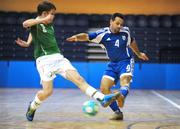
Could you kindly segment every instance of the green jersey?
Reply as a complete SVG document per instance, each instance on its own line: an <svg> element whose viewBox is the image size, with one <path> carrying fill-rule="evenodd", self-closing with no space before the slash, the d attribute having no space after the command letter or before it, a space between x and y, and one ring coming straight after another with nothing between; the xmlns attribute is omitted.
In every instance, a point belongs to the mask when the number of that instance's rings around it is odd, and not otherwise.
<svg viewBox="0 0 180 129"><path fill-rule="evenodd" d="M60 51L58 47L54 32L54 29L52 25L50 24L47 25L43 24L39 24L31 27L31 32L33 40L32 41L34 45L34 58L37 59L39 57L46 55L48 55L56 53L60 53Z"/></svg>

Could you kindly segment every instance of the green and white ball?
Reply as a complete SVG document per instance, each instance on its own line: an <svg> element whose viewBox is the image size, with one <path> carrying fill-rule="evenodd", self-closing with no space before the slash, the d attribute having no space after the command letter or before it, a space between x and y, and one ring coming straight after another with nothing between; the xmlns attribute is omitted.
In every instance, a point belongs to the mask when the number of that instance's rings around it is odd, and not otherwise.
<svg viewBox="0 0 180 129"><path fill-rule="evenodd" d="M85 102L84 101L82 109L85 114L89 116L94 116L98 113L99 109L99 105L94 101L92 100L90 100Z"/></svg>

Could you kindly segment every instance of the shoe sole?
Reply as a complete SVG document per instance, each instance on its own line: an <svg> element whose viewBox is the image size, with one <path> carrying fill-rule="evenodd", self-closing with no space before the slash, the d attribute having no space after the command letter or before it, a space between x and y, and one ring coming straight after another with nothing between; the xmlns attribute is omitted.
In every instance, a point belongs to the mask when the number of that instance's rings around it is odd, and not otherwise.
<svg viewBox="0 0 180 129"><path fill-rule="evenodd" d="M111 100L104 105L102 106L104 107L108 107L113 101L117 100L118 97L120 97L120 93L118 92L114 94L116 95L114 96L113 96Z"/></svg>
<svg viewBox="0 0 180 129"><path fill-rule="evenodd" d="M33 119L32 118L28 118L30 117L26 115L26 119L29 121L33 121Z"/></svg>
<svg viewBox="0 0 180 129"><path fill-rule="evenodd" d="M122 118L110 118L109 120L116 121L120 121L124 119Z"/></svg>
<svg viewBox="0 0 180 129"><path fill-rule="evenodd" d="M115 121L119 120L123 120L123 115L119 116L115 116L109 119L110 120L114 120Z"/></svg>

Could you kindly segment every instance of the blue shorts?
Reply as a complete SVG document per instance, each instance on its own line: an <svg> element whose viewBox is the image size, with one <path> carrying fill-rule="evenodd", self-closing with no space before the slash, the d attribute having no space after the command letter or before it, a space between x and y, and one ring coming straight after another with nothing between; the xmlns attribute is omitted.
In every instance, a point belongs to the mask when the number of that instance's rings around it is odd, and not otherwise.
<svg viewBox="0 0 180 129"><path fill-rule="evenodd" d="M128 75L133 76L134 66L134 60L132 57L131 59L127 59L122 61L116 62L112 62L108 63L107 69L105 70L104 75L106 77L114 81L115 83L116 84L121 77L125 75Z"/></svg>

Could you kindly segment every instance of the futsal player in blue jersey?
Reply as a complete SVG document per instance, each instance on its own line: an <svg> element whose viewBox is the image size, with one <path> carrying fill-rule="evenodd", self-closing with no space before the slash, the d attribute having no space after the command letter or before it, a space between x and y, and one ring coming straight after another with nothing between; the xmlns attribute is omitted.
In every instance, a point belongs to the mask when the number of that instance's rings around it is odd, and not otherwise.
<svg viewBox="0 0 180 129"><path fill-rule="evenodd" d="M110 107L114 112L113 116L109 119L114 120L123 120L123 114L120 109L124 106L124 101L127 96L129 92L129 86L132 79L133 74L134 64L133 51L137 56L137 57L143 60L148 60L148 58L146 54L139 51L136 41L133 37L131 37L129 28L124 26L123 27L124 22L124 18L123 14L118 13L114 13L111 17L110 22L110 26L99 30L95 32L87 33L81 33L68 38L67 37L67 41L73 42L80 41L88 41L94 43L98 43L102 45L103 45L107 52L110 61L108 64L101 81L101 91L105 94L110 94L111 92L110 88L116 84L119 79L120 81L120 86L121 86L119 91L122 95L118 98L117 103L115 100L110 106Z"/></svg>

